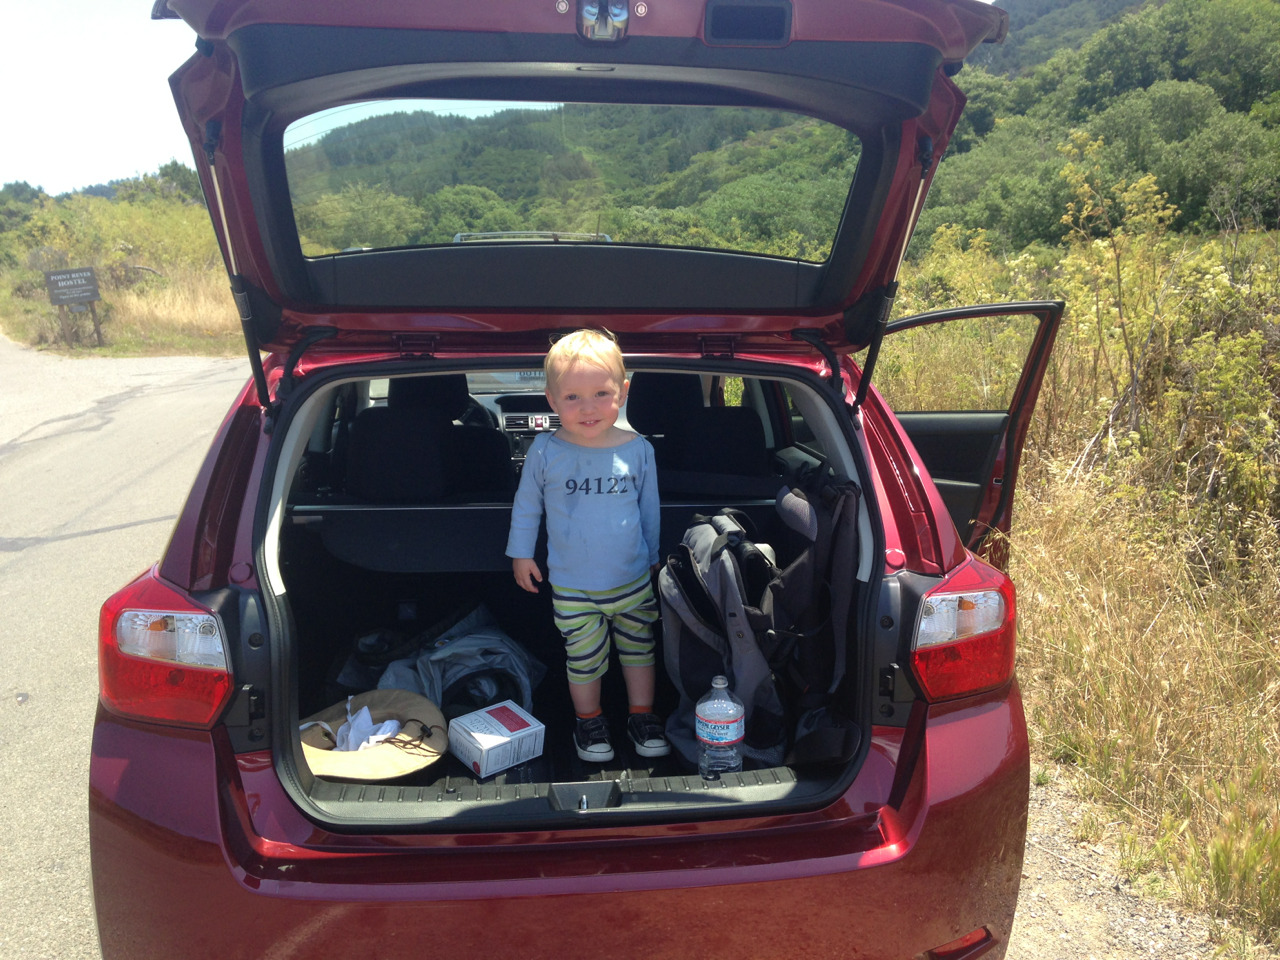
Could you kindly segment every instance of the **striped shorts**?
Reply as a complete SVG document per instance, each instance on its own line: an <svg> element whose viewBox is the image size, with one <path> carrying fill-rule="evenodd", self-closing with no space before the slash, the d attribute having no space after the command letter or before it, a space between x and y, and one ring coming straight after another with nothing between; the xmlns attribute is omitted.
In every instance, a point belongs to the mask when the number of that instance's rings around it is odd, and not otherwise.
<svg viewBox="0 0 1280 960"><path fill-rule="evenodd" d="M552 603L555 624L565 638L568 676L571 683L587 683L598 679L607 671L611 636L622 666L652 666L655 662L654 624L660 615L649 576L646 575L618 589L595 591L565 589L552 584Z"/></svg>

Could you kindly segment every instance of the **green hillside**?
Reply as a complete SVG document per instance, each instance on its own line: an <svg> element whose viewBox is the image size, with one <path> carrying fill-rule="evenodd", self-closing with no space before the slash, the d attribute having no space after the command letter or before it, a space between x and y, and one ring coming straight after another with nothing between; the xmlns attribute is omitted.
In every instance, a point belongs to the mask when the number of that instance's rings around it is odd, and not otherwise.
<svg viewBox="0 0 1280 960"><path fill-rule="evenodd" d="M1075 135L1101 143L1098 163L1111 186L1150 174L1177 209L1173 224L1176 229L1201 232L1232 224L1276 225L1280 206L1280 4L1275 0L1166 0L1125 14L1076 48L1065 48L1013 78L970 67L956 78L971 100L939 174L916 238L927 242L935 227L948 222L985 231L1002 250L1017 251L1030 244L1055 245L1063 238L1062 216L1070 189L1062 175Z"/></svg>
<svg viewBox="0 0 1280 960"><path fill-rule="evenodd" d="M1044 62L1057 52L1064 49L1079 49L1090 36L1123 14L1141 6L1144 0L995 0L996 5L1006 10L1010 16L1009 34L1001 45L985 45L970 56L970 62L996 74L1017 75Z"/></svg>
<svg viewBox="0 0 1280 960"><path fill-rule="evenodd" d="M378 116L346 125L285 154L303 249L314 256L351 247L449 243L457 233L533 230L608 234L614 241L728 247L819 260L825 257L858 155L857 139L833 127L779 111L567 104L550 109L510 109L474 119L417 111Z"/></svg>

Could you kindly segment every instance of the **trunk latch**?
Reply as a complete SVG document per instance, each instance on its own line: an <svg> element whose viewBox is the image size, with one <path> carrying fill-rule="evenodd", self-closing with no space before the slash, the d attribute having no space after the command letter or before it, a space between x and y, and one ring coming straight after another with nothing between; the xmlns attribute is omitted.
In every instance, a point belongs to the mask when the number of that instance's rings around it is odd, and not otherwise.
<svg viewBox="0 0 1280 960"><path fill-rule="evenodd" d="M703 358L733 358L735 354L736 337L724 335L718 336L705 336L700 338Z"/></svg>
<svg viewBox="0 0 1280 960"><path fill-rule="evenodd" d="M405 357L433 357L438 347L438 336L433 334L418 333L396 334L395 339L399 353Z"/></svg>

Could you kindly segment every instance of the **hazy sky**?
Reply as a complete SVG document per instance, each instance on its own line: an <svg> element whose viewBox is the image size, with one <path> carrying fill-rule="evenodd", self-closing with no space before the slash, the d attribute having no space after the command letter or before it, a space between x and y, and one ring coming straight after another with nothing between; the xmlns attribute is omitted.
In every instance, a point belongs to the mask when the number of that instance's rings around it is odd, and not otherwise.
<svg viewBox="0 0 1280 960"><path fill-rule="evenodd" d="M0 57L0 88L5 91L4 123L0 141L0 184L21 180L55 194L150 172L174 158L193 166L191 147L182 132L167 82L168 76L193 53L195 34L181 20L150 20L151 0L3 0L5 51Z"/></svg>
<svg viewBox="0 0 1280 960"><path fill-rule="evenodd" d="M4 0L5 50L0 57L0 89L4 90L3 132L0 136L0 184L22 180L53 194L149 172L176 157L190 167L193 163L191 149L181 129L166 78L194 52L195 33L181 20L151 21L149 0Z"/></svg>

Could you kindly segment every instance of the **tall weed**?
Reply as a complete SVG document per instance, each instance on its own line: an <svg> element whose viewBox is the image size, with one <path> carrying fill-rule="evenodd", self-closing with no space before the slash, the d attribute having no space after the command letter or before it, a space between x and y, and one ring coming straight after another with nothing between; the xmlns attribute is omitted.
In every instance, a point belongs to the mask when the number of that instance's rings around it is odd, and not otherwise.
<svg viewBox="0 0 1280 960"><path fill-rule="evenodd" d="M1010 262L993 258L983 234L944 226L923 258L905 267L898 307L904 312L1021 297L1062 299L1068 304L1028 438L1011 547L1011 570L1019 586L1020 669L1034 738L1046 757L1078 767L1092 797L1118 811L1124 863L1200 906L1242 922L1275 943L1280 929L1280 575L1280 287L1280 243L1266 231L1236 231L1216 237L1175 236L1167 230L1174 211L1150 176L1130 183L1107 183L1095 143L1078 136L1067 146L1066 178L1074 199L1064 218L1067 239L1055 258L1033 250ZM965 357L939 354L920 363L954 369ZM907 364L903 369L917 389L930 388Z"/></svg>
<svg viewBox="0 0 1280 960"><path fill-rule="evenodd" d="M1280 930L1280 718L1280 581L1273 577L1280 551L1274 531L1260 541L1259 561L1273 576L1204 583L1184 557L1200 531L1173 527L1166 518L1149 514L1127 486L1059 469L1045 481L1022 491L1011 568L1020 590L1020 665L1034 735L1047 756L1079 766L1094 798L1120 809L1131 842L1148 852L1141 862L1159 867L1190 901L1250 921L1260 932Z"/></svg>

